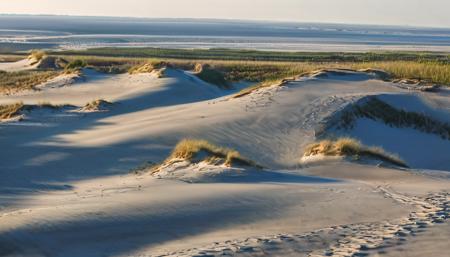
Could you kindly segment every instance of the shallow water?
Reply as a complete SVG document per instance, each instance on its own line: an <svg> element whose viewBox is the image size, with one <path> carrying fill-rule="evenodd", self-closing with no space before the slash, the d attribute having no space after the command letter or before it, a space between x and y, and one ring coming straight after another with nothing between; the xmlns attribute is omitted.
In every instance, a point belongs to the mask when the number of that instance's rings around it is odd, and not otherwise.
<svg viewBox="0 0 450 257"><path fill-rule="evenodd" d="M293 23L210 20L180 19L151 19L129 18L95 17L42 16L0 15L0 50L23 50L37 48L68 48L72 49L109 46L153 47L176 48L238 48L247 49L305 51L357 51L380 50L411 50L450 51L450 29L442 28L424 28L334 24Z"/></svg>

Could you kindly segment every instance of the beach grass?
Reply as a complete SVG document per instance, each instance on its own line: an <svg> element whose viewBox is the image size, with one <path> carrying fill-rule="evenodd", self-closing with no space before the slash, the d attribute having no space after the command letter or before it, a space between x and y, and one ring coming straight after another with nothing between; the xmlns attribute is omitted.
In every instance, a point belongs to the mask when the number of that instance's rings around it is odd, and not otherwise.
<svg viewBox="0 0 450 257"><path fill-rule="evenodd" d="M0 93L7 94L15 93L20 91L33 89L35 86L45 82L61 74L60 72L54 71L28 71L12 72L8 72L0 71Z"/></svg>
<svg viewBox="0 0 450 257"><path fill-rule="evenodd" d="M293 52L271 51L247 50L218 48L206 49L175 49L153 48L129 48L125 47L119 48L103 47L105 48L94 48L82 50L72 50L53 52L53 54L116 57L148 58L163 59L207 60L223 60L246 61L264 61L287 62L357 62L380 61L396 61L400 60L407 61L436 61L449 62L450 54L437 52L390 51L368 52L361 53L357 52Z"/></svg>
<svg viewBox="0 0 450 257"><path fill-rule="evenodd" d="M0 120L6 119L10 119L20 115L21 110L23 109L24 105L22 102L17 102L19 103L10 104L0 105Z"/></svg>
<svg viewBox="0 0 450 257"><path fill-rule="evenodd" d="M345 137L332 140L328 139L313 143L309 145L305 148L304 157L320 155L329 156L341 156L350 157L355 159L359 159L361 157L369 157L378 159L403 167L408 167L406 163L396 155L387 152L379 147L372 147L364 146L361 142L357 140L352 138Z"/></svg>
<svg viewBox="0 0 450 257"><path fill-rule="evenodd" d="M107 106L111 106L112 104L112 103L106 100L102 99L97 99L87 103L82 109L84 110L82 111L98 111L103 109Z"/></svg>
<svg viewBox="0 0 450 257"><path fill-rule="evenodd" d="M241 155L238 151L227 148L221 147L211 143L205 140L191 139L183 139L177 144L168 158L166 162L176 159L181 159L186 160L192 162L198 162L205 161L209 163L214 163L221 162L225 165L230 166L235 165L258 166L251 161L241 156Z"/></svg>
<svg viewBox="0 0 450 257"><path fill-rule="evenodd" d="M32 60L33 62L32 64L38 63L40 61L47 55L45 51L40 50L36 49L31 51L29 57L28 55L28 59Z"/></svg>
<svg viewBox="0 0 450 257"><path fill-rule="evenodd" d="M446 86L450 86L450 64L449 57L435 56L435 59L429 58L422 58L419 53L412 58L372 58L355 58L355 60L349 60L341 61L340 59L332 61L331 57L314 60L291 62L284 61L240 60L194 59L155 58L110 56L91 56L87 55L67 56L65 58L70 59L75 58L85 60L90 66L106 69L118 70L124 66L130 67L151 62L166 62L171 63L174 67L189 70L194 70L197 64L206 64L223 73L225 80L230 82L243 81L267 83L269 81L274 81L321 69L352 69L356 70L363 69L377 69L386 71L395 79L415 78Z"/></svg>
<svg viewBox="0 0 450 257"><path fill-rule="evenodd" d="M67 69L77 68L87 65L99 71L109 73L124 73L146 64L159 63L170 63L174 68L195 71L195 67L199 65L213 68L198 75L206 81L221 85L233 82L244 81L258 83L255 87L279 83L283 79L301 75L315 70L326 69L376 69L383 70L390 74L392 79L415 79L446 86L450 86L450 55L446 53L418 52L379 52L357 53L313 53L256 51L221 49L204 49L192 50L145 48L100 48L76 51L49 52L45 54L63 58L70 62ZM26 88L29 83L18 83L17 88ZM4 54L2 58L17 58L17 55L6 56ZM0 88L4 88L5 83L0 83ZM5 80L4 74L0 80ZM38 77L35 81L40 81Z"/></svg>
<svg viewBox="0 0 450 257"><path fill-rule="evenodd" d="M170 66L170 64L166 62L153 60L148 62L142 63L135 65L128 69L128 73L131 74L150 73L156 70L160 69L165 68L168 66Z"/></svg>
<svg viewBox="0 0 450 257"><path fill-rule="evenodd" d="M77 60L70 61L65 67L65 72L72 72L80 70L85 67L87 66L87 62L81 59L75 59Z"/></svg>

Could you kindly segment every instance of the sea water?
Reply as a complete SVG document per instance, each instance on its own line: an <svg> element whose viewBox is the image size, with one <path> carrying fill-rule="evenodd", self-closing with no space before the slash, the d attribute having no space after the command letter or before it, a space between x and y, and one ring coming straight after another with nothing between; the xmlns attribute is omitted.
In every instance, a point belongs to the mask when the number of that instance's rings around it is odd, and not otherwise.
<svg viewBox="0 0 450 257"><path fill-rule="evenodd" d="M47 16L17 15L0 15L0 51L26 50L35 48L78 49L101 47L151 47L174 48L221 48L296 51L353 51L398 50L450 51L450 28L423 28L363 25L278 22L227 20L193 19L155 19L133 18L101 17Z"/></svg>

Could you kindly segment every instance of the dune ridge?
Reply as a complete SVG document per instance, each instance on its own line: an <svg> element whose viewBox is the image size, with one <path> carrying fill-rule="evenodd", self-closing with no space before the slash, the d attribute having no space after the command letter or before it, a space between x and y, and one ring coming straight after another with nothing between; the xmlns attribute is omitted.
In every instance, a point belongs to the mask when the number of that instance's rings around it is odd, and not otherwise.
<svg viewBox="0 0 450 257"><path fill-rule="evenodd" d="M282 256L347 256L389 254L399 245L413 242L413 237L427 237L426 233L449 220L449 140L411 128L388 126L382 120L358 116L353 127L345 130L327 126L328 122L354 104L374 96L396 109L421 113L441 122L448 122L450 102L446 88L433 92L409 90L364 72L344 71L317 76L297 77L287 80L283 84L258 88L238 98L231 97L239 90L224 89L201 80L192 72L171 68L166 69L163 77L159 78L147 72L136 74L108 74L83 67L83 79L63 87L44 87L40 90L0 96L0 105L21 102L26 106L43 103L75 105L74 109L51 112L39 115L32 110L30 119L0 124L0 144L4 150L0 158L0 246L0 255L39 256L184 256L255 256L263 254ZM332 133L338 137L351 136L365 145L380 145L388 152L396 152L411 168L400 169L374 162L354 162L345 158L317 165L302 165L301 160L305 147ZM79 111L87 104L92 113ZM358 144L359 152L350 151L351 155L360 154L363 147ZM433 249L438 255L447 249ZM420 143L422 147L409 147Z"/></svg>

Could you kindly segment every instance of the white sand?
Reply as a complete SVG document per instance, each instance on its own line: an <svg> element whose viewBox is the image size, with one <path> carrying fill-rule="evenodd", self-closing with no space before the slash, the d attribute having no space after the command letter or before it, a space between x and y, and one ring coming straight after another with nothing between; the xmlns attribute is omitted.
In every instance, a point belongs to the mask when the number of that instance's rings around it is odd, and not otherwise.
<svg viewBox="0 0 450 257"><path fill-rule="evenodd" d="M35 69L37 65L38 64L32 65L31 66L31 61L27 59L25 59L20 61L9 63L11 62L0 62L0 70L10 72L14 72L28 70Z"/></svg>
<svg viewBox="0 0 450 257"><path fill-rule="evenodd" d="M22 122L0 124L0 144L3 148L0 162L0 256L157 256L165 253L174 256L205 256L227 254L238 256L259 256L263 253L276 256L319 256L331 252L345 256L367 252L378 254L378 248L388 252L402 238L410 239L411 230L427 229L442 219L442 211L448 216L449 179L413 172L338 162L300 169L298 165L303 146L315 140L315 130L324 119L350 102L371 94L411 94L388 83L369 79L364 73L297 81L282 87L267 88L238 99L229 99L226 92L201 81L185 72L170 70L166 78L158 79L150 75L102 75L91 71L86 73L86 81L77 81L69 86L45 89L38 92L25 92L20 95L0 97L0 103L23 101L28 104L43 101L81 105L101 97L115 104L109 112L79 114L66 110L35 117L32 113ZM185 181L202 183L186 183L175 177L171 179L159 179L148 174L138 175L128 172L146 162L158 162L164 159L178 140L185 137L197 137L237 149L245 156L265 166L265 171L240 170L245 176L229 176L219 167L209 167L197 177L188 171L206 167L187 167L181 177ZM426 99L444 101L439 94L418 95Z"/></svg>

